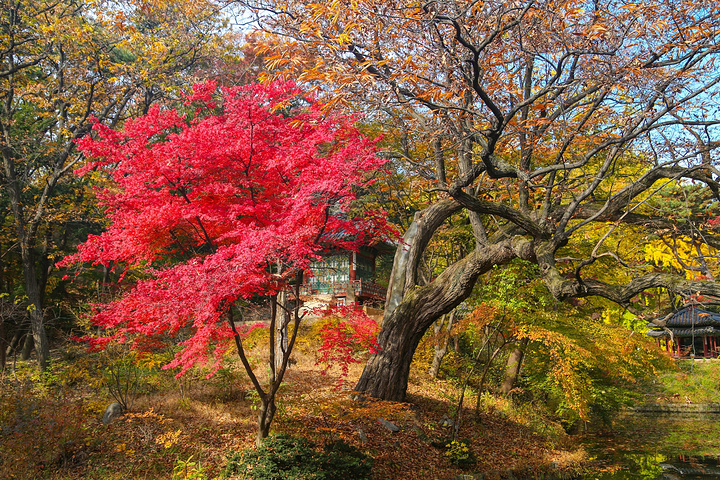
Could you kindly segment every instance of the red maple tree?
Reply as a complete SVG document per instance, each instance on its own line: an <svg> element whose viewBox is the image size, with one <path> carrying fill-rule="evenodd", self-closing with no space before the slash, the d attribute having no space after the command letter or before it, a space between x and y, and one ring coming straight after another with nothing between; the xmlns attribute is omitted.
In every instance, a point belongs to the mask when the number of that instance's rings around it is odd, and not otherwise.
<svg viewBox="0 0 720 480"><path fill-rule="evenodd" d="M323 247L353 248L383 228L381 217L350 218L346 212L359 190L370 183L372 175L384 162L375 155L375 142L359 133L353 117L335 116L324 113L321 105L288 82L220 89L213 82L195 86L186 101L186 113L154 107L147 115L127 122L120 132L96 123L94 136L81 139L79 147L92 159L82 171L103 170L111 179L110 186L96 192L109 217L109 227L101 235L89 237L76 254L61 261L66 266L85 262L143 270L145 276L118 299L95 308L94 323L115 331L114 338L151 337L176 333L182 328L192 333L168 368L180 368L180 375L193 365L210 363L216 370L233 336L240 356L261 400L258 441L266 436L275 411L274 398L283 376L301 317L297 300L293 308L278 300L278 295L291 290L298 300L302 277ZM236 325L241 303L262 296L270 298L270 378L265 388L250 369ZM273 347L277 321L294 324L290 342L278 362Z"/></svg>

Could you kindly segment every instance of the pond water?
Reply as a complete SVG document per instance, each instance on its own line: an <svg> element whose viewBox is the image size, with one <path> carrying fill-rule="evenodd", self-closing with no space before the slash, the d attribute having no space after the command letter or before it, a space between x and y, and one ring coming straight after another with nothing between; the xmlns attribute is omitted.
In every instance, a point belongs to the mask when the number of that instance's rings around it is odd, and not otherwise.
<svg viewBox="0 0 720 480"><path fill-rule="evenodd" d="M581 441L593 460L593 469L583 479L588 480L661 480L673 480L720 479L720 416L714 415L701 418L676 417L670 418L643 416L627 416L618 419L611 430L584 435Z"/></svg>

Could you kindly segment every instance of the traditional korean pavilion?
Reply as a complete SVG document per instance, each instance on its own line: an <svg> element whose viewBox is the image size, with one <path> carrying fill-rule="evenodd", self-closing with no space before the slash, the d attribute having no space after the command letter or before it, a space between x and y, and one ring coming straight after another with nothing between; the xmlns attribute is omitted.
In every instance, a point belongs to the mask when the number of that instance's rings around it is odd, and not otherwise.
<svg viewBox="0 0 720 480"><path fill-rule="evenodd" d="M318 297L324 297L338 305L383 305L387 289L375 283L376 260L379 255L390 250L386 244L379 244L375 246L363 246L358 251L338 250L327 252L322 255L322 260L313 262L311 266L314 275L305 277L303 286L301 290L302 295Z"/></svg>
<svg viewBox="0 0 720 480"><path fill-rule="evenodd" d="M720 314L701 309L696 305L689 305L670 316L648 324L651 329L647 334L657 340L659 346L663 347L673 358L717 358L720 348ZM665 324L665 329L658 325Z"/></svg>

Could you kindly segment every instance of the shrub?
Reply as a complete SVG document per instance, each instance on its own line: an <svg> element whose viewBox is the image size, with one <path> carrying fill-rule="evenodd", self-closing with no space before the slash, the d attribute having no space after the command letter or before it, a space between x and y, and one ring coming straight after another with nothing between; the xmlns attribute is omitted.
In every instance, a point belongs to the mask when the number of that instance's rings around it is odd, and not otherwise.
<svg viewBox="0 0 720 480"><path fill-rule="evenodd" d="M69 398L49 396L41 397L37 392L29 391L12 390L6 385L1 385L8 390L0 391L0 467L0 471L9 472L15 478L41 478L43 472L52 471L56 469L70 469L80 466L87 457L92 431L88 425L86 412L82 401Z"/></svg>
<svg viewBox="0 0 720 480"><path fill-rule="evenodd" d="M178 458L176 461L173 470L172 480L203 480L207 479L205 470L199 461L194 461L192 456L185 460Z"/></svg>
<svg viewBox="0 0 720 480"><path fill-rule="evenodd" d="M160 366L164 363L163 355L156 355L134 349L129 343L117 343L107 346L102 352L102 360L105 364L104 375L104 382L110 395L122 406L124 412L130 411L137 397L148 389L151 377L156 376Z"/></svg>
<svg viewBox="0 0 720 480"><path fill-rule="evenodd" d="M472 466L476 463L476 459L472 451L469 446L469 441L459 441L455 440L445 445L446 449L445 455L452 464L464 468Z"/></svg>
<svg viewBox="0 0 720 480"><path fill-rule="evenodd" d="M372 459L358 450L358 449L342 441L336 441L329 444L324 447L324 455L321 456L322 465L322 469L325 473L324 480L362 480L371 478L372 463Z"/></svg>
<svg viewBox="0 0 720 480"><path fill-rule="evenodd" d="M279 434L267 438L259 448L230 454L223 476L241 475L248 479L259 480L367 480L371 478L372 459L355 448L344 442L331 442L321 451L317 450L315 444L303 438L298 438L283 434Z"/></svg>

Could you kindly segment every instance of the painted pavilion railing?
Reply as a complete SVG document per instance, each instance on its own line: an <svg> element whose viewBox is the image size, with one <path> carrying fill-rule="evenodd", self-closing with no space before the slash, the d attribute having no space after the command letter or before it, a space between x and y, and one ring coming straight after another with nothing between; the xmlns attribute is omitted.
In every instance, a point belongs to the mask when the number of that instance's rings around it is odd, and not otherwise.
<svg viewBox="0 0 720 480"><path fill-rule="evenodd" d="M379 285L373 282L361 280L338 282L316 282L301 286L300 295L329 294L335 296L339 296L346 295L351 288L355 296L367 296L382 299L384 299L386 294L386 288Z"/></svg>

